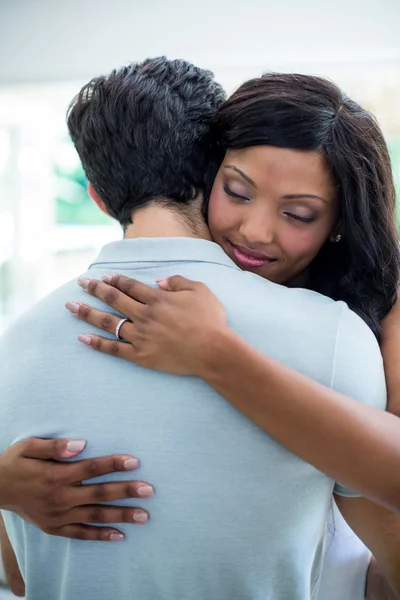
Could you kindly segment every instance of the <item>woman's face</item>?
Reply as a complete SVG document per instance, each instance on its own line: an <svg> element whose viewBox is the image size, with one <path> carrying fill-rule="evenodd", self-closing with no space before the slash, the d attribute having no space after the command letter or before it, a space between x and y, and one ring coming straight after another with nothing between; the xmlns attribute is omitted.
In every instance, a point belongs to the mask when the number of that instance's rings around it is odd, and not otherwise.
<svg viewBox="0 0 400 600"><path fill-rule="evenodd" d="M317 151L301 151L269 146L255 146L239 150L228 150L214 182L210 198L208 218L212 237L241 269L252 271L276 283L301 285L301 277L328 238L337 232L339 210L337 192L322 154Z"/></svg>

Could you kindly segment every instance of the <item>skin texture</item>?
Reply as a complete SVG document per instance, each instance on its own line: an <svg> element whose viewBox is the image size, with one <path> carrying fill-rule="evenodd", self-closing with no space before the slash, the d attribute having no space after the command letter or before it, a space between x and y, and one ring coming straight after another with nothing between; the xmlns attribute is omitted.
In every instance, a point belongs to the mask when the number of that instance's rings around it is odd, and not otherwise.
<svg viewBox="0 0 400 600"><path fill-rule="evenodd" d="M74 440L45 440L30 438L13 445L1 455L0 466L0 481L7 483L0 488L1 509L11 510L27 521L31 522L47 534L79 539L102 541L119 541L124 539L123 533L113 527L93 527L90 523L114 523L119 522L144 524L149 516L143 509L104 506L97 503L137 497L151 497L153 493L151 486L143 481L118 482L81 486L82 481L117 471L130 471L139 467L139 461L134 457L118 455L65 463L57 462L62 459L77 457L86 443ZM71 443L74 450L67 449Z"/></svg>
<svg viewBox="0 0 400 600"><path fill-rule="evenodd" d="M242 269L249 270L276 283L288 285L299 281L327 239L339 231L337 193L321 153L316 151L309 152L262 146L238 150L228 150L214 182L209 205L209 224L213 240L219 244L233 261ZM261 264L253 266L237 251L237 246L258 252Z"/></svg>
<svg viewBox="0 0 400 600"><path fill-rule="evenodd" d="M366 591L365 600L396 600L396 595L392 588L389 585L386 578L382 573L376 559L372 557L367 576Z"/></svg>
<svg viewBox="0 0 400 600"><path fill-rule="evenodd" d="M6 532L3 519L0 513L0 543L1 555L7 579L7 582L12 592L15 596L22 597L25 595L25 584L21 575L17 561L12 547Z"/></svg>
<svg viewBox="0 0 400 600"><path fill-rule="evenodd" d="M343 516L353 530L371 551L375 557L371 564L371 571L367 580L367 598L376 598L376 600L388 600L400 598L400 519L398 515L384 509L363 498L344 498L336 495L335 500Z"/></svg>

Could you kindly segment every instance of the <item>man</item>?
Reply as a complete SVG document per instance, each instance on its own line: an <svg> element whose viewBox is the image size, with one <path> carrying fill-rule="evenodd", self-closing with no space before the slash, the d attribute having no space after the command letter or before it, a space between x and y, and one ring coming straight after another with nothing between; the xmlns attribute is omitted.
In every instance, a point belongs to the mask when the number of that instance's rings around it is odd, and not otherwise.
<svg viewBox="0 0 400 600"><path fill-rule="evenodd" d="M299 600L316 597L323 553L325 522L333 484L328 478L291 454L233 410L200 380L163 375L91 353L75 342L81 327L62 308L71 295L84 302L84 292L77 293L74 281L50 295L7 332L0 345L1 449L30 436L88 440L86 458L124 451L141 458L144 481L136 482L134 495L140 499L123 510L107 506L107 522L146 522L146 506L152 517L145 528L127 529L125 542L112 546L87 544L46 535L15 515L4 513L7 530L25 581L27 598L103 598L186 599L264 597ZM246 277L246 292L252 303L275 309L255 318L236 295L244 276L210 239L200 214L201 192L209 144L209 121L223 99L222 91L209 74L182 61L155 59L125 68L88 83L73 103L69 115L69 128L90 182L89 191L99 207L118 219L125 230L125 240L105 247L87 275L98 279L104 272L122 272L148 283L176 273L206 282L234 315L231 323L247 340L266 353L283 355L286 363L328 384L333 374L333 359L337 359L335 378L338 390L384 408L385 388L380 352L370 331L355 315L326 299L307 291L290 291L260 279ZM375 527L369 530L361 516L354 518L358 531L378 549L390 575L393 569L396 544ZM302 312L288 332L283 324L278 339L263 335L280 314ZM94 504L128 496L112 482L106 489L95 484ZM75 510L76 523L102 522L104 513L94 506L88 519L87 508ZM114 528L103 533L116 541L122 538ZM76 465L72 463L68 476L79 482ZM112 469L106 463L95 474L102 475ZM341 323L344 332L336 345L337 331ZM78 444L69 448L69 457L79 450ZM152 499L153 491L147 482L157 484L157 493ZM75 485L75 498L82 494L81 486ZM53 497L62 510L62 498Z"/></svg>

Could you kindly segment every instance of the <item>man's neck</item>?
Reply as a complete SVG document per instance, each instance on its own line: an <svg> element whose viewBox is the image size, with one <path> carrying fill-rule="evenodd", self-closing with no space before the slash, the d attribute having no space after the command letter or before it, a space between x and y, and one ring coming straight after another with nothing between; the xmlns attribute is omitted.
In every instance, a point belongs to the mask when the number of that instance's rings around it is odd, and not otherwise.
<svg viewBox="0 0 400 600"><path fill-rule="evenodd" d="M132 222L126 229L124 235L124 239L144 238L185 237L196 238L211 240L210 233L207 226L202 217L200 211L201 201L195 200L188 206L183 206L180 213L178 208L172 208L155 202L135 211L132 218Z"/></svg>

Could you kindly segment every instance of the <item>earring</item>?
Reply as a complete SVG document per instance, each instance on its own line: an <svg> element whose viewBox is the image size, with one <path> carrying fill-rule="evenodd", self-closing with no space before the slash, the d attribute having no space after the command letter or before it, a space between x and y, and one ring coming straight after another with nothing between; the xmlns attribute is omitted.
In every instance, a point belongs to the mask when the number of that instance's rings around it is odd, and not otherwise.
<svg viewBox="0 0 400 600"><path fill-rule="evenodd" d="M341 241L342 237L342 235L340 234L335 235L337 236L333 236L329 239L331 239L331 242L335 243L339 243Z"/></svg>

